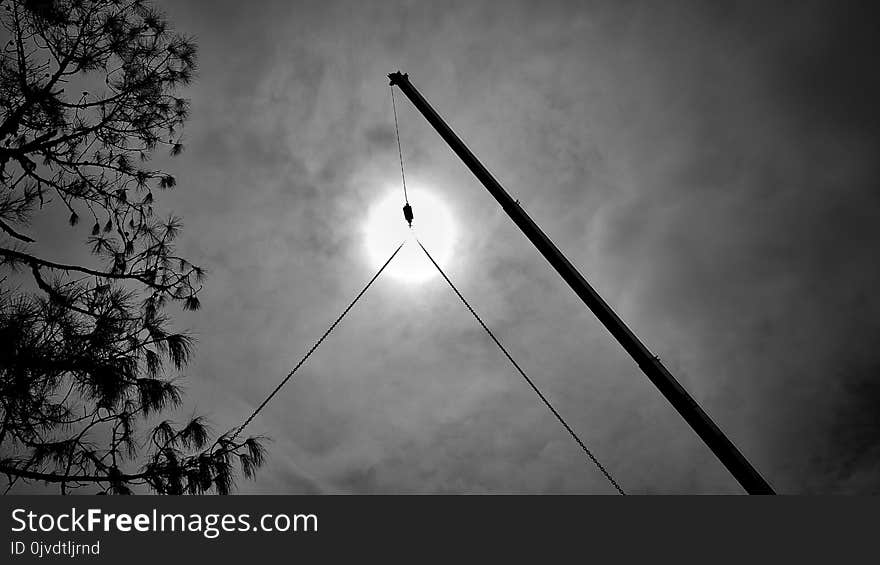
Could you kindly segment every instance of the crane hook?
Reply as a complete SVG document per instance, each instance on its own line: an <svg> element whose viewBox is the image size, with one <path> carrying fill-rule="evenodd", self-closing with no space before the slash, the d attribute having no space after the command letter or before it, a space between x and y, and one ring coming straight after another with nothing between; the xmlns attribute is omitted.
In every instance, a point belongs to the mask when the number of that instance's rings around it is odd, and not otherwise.
<svg viewBox="0 0 880 565"><path fill-rule="evenodd" d="M403 208L404 217L408 224L411 229L412 226L412 222L414 218L412 208L408 202L407 202Z"/></svg>

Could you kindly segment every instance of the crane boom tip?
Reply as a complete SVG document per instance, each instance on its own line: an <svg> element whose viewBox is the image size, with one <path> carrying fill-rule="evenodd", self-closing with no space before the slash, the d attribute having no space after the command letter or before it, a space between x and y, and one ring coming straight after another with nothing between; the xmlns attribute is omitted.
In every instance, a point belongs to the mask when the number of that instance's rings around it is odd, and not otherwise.
<svg viewBox="0 0 880 565"><path fill-rule="evenodd" d="M398 84L404 80L408 80L408 74L397 71L398 72L391 73L387 76L390 80L390 86L394 86Z"/></svg>

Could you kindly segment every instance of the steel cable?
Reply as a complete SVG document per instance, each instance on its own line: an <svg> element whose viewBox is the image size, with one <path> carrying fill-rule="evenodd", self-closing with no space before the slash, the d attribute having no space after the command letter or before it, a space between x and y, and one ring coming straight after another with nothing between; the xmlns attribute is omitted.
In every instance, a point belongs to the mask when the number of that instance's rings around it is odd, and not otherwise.
<svg viewBox="0 0 880 565"><path fill-rule="evenodd" d="M619 484L599 461L549 401L496 337L475 311L421 242L416 240L426 255L458 297L510 362L567 431L615 489L622 495L626 494Z"/></svg>
<svg viewBox="0 0 880 565"><path fill-rule="evenodd" d="M399 153L400 166L401 170L403 189L406 204L408 204L408 198L405 179L404 168L401 145L398 122L398 118L396 110L396 106L393 85L391 91L392 102L395 125L396 136Z"/></svg>
<svg viewBox="0 0 880 565"><path fill-rule="evenodd" d="M259 413L277 393L293 376L297 371L320 345L366 292L402 248L406 241L405 239L391 255L355 298L336 319L289 373L285 377L234 433L230 438L230 441L234 441L244 429Z"/></svg>

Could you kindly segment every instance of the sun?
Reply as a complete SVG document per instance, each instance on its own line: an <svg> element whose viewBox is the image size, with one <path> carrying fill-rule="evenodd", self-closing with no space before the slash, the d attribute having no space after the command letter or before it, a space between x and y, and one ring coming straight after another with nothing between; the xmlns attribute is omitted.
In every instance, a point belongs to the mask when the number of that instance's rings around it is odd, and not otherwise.
<svg viewBox="0 0 880 565"><path fill-rule="evenodd" d="M442 268L452 255L455 235L454 221L448 207L437 196L421 187L410 187L408 182L409 201L414 213L412 231L407 225L402 210L404 203L400 189L390 191L379 199L370 207L365 227L365 237L367 253L370 261L377 268L383 264L401 241L407 240L405 245L384 272L401 282L414 283L424 282L439 274L413 238L418 238Z"/></svg>

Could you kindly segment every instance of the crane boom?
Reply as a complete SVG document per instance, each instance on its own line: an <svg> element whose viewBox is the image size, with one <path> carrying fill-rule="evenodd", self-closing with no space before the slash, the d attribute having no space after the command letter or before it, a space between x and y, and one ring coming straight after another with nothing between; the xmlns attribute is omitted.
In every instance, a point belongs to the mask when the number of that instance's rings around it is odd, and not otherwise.
<svg viewBox="0 0 880 565"><path fill-rule="evenodd" d="M775 494L774 490L674 377L625 324L550 239L489 172L412 84L407 74L397 72L389 75L390 84L399 88L497 201L506 213L633 359L637 365L749 494Z"/></svg>

